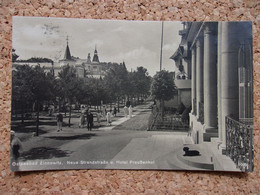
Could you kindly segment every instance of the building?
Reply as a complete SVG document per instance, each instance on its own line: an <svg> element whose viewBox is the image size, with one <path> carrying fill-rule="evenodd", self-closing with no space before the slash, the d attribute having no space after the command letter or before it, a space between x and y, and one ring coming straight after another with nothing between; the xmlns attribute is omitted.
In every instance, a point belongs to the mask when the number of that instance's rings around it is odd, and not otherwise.
<svg viewBox="0 0 260 195"><path fill-rule="evenodd" d="M90 53L88 53L88 55L87 59L82 59L74 57L71 54L68 42L68 37L67 39L67 43L65 51L64 58L60 60L59 61L59 62L54 65L54 71L56 76L62 67L67 65L75 67L77 72L78 77L82 78L86 77L90 77L97 78L104 77L106 69L107 70L108 69L107 64L108 63L101 63L99 60L97 49L95 48L92 62L91 60Z"/></svg>
<svg viewBox="0 0 260 195"><path fill-rule="evenodd" d="M52 60L45 58L36 58L34 57L28 60L16 60L19 56L15 54L15 50L13 50L13 68L14 68L19 65L39 66L43 68L46 73L50 72L52 74L57 77L59 73L63 67L68 65L74 67L76 70L77 76L80 78L90 77L95 78L101 78L105 76L105 74L109 67L109 63L104 62L100 62L99 59L98 53L96 48L95 47L93 58L91 62L91 57L89 52L87 59L81 59L77 57L72 56L67 37L67 44L65 49L64 56L62 59L57 62L53 62Z"/></svg>
<svg viewBox="0 0 260 195"><path fill-rule="evenodd" d="M177 103L178 105L182 103L183 103L186 108L190 107L191 105L191 58L190 60L191 53L189 49L190 44L185 38L186 29L185 28L185 22L183 30L180 30L178 34L182 36L181 42L178 47L176 51L170 58L171 59L175 61L175 64L178 69L178 73L177 71L174 76L174 80L177 90Z"/></svg>
<svg viewBox="0 0 260 195"><path fill-rule="evenodd" d="M179 31L182 38L182 42L176 54L172 58L177 62L181 60L184 53L187 63L187 67L191 66L191 72L187 71L187 77L191 79L191 88L192 110L190 114L190 121L191 135L194 143L199 144L206 142L216 143L215 144L220 153L230 156L240 169L247 170L252 170L253 164L253 140L252 136L253 124L253 101L252 46L252 24L249 22L185 22L183 30Z"/></svg>
<svg viewBox="0 0 260 195"><path fill-rule="evenodd" d="M27 60L19 60L13 61L12 66L13 70L15 70L17 66L22 65L28 65L32 67L39 66L43 68L46 73L49 73L54 74L54 70L55 70L54 66L54 62L52 60L45 58L31 58Z"/></svg>

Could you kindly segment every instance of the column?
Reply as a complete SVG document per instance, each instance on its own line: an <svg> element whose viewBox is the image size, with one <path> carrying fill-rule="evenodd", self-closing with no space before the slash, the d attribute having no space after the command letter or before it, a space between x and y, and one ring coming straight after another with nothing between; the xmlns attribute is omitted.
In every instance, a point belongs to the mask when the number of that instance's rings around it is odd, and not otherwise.
<svg viewBox="0 0 260 195"><path fill-rule="evenodd" d="M197 118L199 118L199 103L203 101L203 39L199 38L198 39L196 43L196 95L197 113Z"/></svg>
<svg viewBox="0 0 260 195"><path fill-rule="evenodd" d="M194 104L194 100L196 100L196 47L193 47L191 50L192 55L191 64L192 68L191 81L191 91L192 89L191 93L192 101L191 99L192 103L192 114L196 115L195 108L196 104Z"/></svg>
<svg viewBox="0 0 260 195"><path fill-rule="evenodd" d="M218 91L218 137L220 142L223 141L222 138L222 129L221 131L222 125L222 111L221 96L222 98L221 91L221 60L222 54L221 56L222 36L222 22L218 22L218 55L217 73L218 74L217 78L218 86L217 93Z"/></svg>
<svg viewBox="0 0 260 195"><path fill-rule="evenodd" d="M222 121L222 147L225 148L226 146L226 134L225 121L225 117L231 115L235 118L238 118L239 112L239 97L238 74L238 51L240 43L239 42L239 37L241 32L241 28L237 22L223 22L222 27L221 58L221 101L222 117L221 115Z"/></svg>
<svg viewBox="0 0 260 195"><path fill-rule="evenodd" d="M208 127L217 127L217 57L217 47L216 42L217 44L217 38L214 31L214 24L212 23L207 23L204 32L204 61L203 65L204 73L203 71L204 85L204 122L207 126Z"/></svg>

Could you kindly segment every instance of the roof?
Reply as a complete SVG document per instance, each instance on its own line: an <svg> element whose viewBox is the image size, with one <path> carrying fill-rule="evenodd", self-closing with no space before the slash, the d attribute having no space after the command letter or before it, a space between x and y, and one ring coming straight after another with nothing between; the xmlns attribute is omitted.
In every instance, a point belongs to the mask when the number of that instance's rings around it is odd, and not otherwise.
<svg viewBox="0 0 260 195"><path fill-rule="evenodd" d="M181 46L179 46L177 50L175 52L170 58L171 59L176 60L178 56L183 54L183 47Z"/></svg>
<svg viewBox="0 0 260 195"><path fill-rule="evenodd" d="M65 51L64 60L72 60L72 59L71 55L70 50L68 45L68 43Z"/></svg>

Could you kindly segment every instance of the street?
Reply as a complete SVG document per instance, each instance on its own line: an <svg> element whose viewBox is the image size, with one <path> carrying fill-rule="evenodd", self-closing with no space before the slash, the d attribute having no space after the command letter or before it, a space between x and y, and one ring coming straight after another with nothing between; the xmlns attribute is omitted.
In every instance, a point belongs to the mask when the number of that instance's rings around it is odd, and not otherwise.
<svg viewBox="0 0 260 195"><path fill-rule="evenodd" d="M169 163L169 154L175 151L182 150L183 144L192 143L186 132L174 132L152 131L147 131L148 120L151 110L149 109L151 102L146 103L135 107L132 118L122 116L113 118L112 126L105 125L99 128L95 128L91 131L87 131L87 128L78 128L76 118L72 120L72 127L63 127L63 131L59 132L56 131L56 125L51 128L43 125L41 130L49 132L41 134L39 137L32 137L23 142L23 152L19 160L20 164L14 165L18 170L29 170L33 169L37 170L54 169L159 169L190 169L178 160L176 156L171 154L171 161L174 160L174 163Z"/></svg>

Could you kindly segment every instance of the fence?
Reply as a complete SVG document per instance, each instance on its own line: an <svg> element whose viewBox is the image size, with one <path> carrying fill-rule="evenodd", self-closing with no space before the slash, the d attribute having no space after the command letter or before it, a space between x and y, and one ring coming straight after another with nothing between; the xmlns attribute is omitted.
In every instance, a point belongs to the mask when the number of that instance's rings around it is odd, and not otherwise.
<svg viewBox="0 0 260 195"><path fill-rule="evenodd" d="M226 155L230 156L230 157L242 171L252 171L253 169L253 123L252 119L248 120L247 121L246 123L239 121L227 116L226 119L225 123L226 127Z"/></svg>
<svg viewBox="0 0 260 195"><path fill-rule="evenodd" d="M166 116L162 117L162 116L158 109L154 107L152 113L150 117L149 124L149 130L188 130L189 128L189 121L184 122L182 119L182 115L176 115L178 114Z"/></svg>

